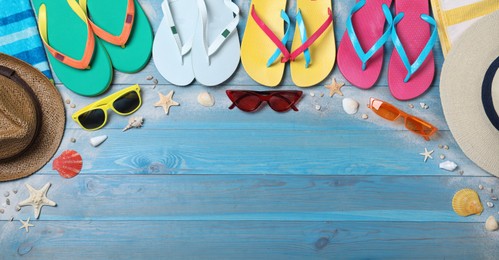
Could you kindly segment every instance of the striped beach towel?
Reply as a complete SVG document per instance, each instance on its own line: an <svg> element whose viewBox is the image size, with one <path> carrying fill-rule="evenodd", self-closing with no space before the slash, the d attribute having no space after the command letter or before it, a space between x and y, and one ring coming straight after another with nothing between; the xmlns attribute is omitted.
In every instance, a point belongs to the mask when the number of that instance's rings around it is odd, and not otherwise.
<svg viewBox="0 0 499 260"><path fill-rule="evenodd" d="M42 72L46 76L50 79L52 79L52 75L49 67L43 45L38 32L36 20L31 5L30 0L0 0L0 52L10 55L25 61L31 64Z"/></svg>

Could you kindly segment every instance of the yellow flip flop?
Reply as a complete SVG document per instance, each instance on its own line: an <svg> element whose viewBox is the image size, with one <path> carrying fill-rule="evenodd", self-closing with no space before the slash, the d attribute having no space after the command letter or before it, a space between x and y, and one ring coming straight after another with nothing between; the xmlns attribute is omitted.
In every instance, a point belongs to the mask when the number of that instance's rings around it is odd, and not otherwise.
<svg viewBox="0 0 499 260"><path fill-rule="evenodd" d="M284 71L285 63L276 61L284 53L290 55L285 46L287 39L284 29L284 22L288 23L289 30L289 19L284 11L286 7L286 0L252 0L251 5L241 46L241 58L244 68L251 78L260 84L272 87L277 85L281 82ZM271 60L276 62L270 62Z"/></svg>
<svg viewBox="0 0 499 260"><path fill-rule="evenodd" d="M293 40L291 58L291 74L293 82L300 87L309 87L318 84L328 76L334 65L336 57L336 46L333 25L332 2L329 0L317 0L313 1L307 0L297 0L296 28Z"/></svg>

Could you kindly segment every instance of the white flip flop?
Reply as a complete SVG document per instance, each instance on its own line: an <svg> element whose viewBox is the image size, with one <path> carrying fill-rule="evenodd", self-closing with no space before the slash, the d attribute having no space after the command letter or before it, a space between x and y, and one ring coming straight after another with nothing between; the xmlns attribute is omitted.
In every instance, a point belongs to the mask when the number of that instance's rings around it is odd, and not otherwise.
<svg viewBox="0 0 499 260"><path fill-rule="evenodd" d="M239 22L239 7L230 0L197 0L197 8L199 12L191 55L194 74L197 81L206 86L212 86L220 84L230 78L237 68L240 58L240 44L237 30L237 26Z"/></svg>
<svg viewBox="0 0 499 260"><path fill-rule="evenodd" d="M191 51L194 34L196 29L197 12L194 12L198 8L195 0L164 0L161 6L163 11L164 16L156 33L153 45L153 57L154 63L157 69L164 78L174 85L183 86L190 84L194 79L194 74L191 61ZM196 17L193 18L193 12Z"/></svg>

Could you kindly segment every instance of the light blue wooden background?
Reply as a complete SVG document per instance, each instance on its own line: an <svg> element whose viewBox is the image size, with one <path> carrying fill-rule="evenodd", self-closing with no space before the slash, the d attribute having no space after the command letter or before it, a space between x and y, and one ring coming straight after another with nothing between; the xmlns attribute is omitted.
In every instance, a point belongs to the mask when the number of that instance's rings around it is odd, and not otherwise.
<svg viewBox="0 0 499 260"><path fill-rule="evenodd" d="M111 93L136 82L142 86L144 105L135 115L145 117L145 127L121 133L129 118L111 115L109 124L100 132L85 132L68 118L77 109L96 99L78 97L57 83L64 99L70 98L77 107L73 109L67 105L67 129L58 154L67 149L77 150L84 157L84 170L74 179L64 180L51 168L51 162L38 173L25 179L0 184L0 191L19 189L19 194L10 196L13 206L29 195L23 184L29 183L38 189L47 182L53 183L48 196L58 203L58 207L44 207L40 219L34 221L29 233L19 230L19 219L33 218L33 209L27 206L17 213L11 205L0 216L0 259L121 259L125 258L164 259L218 259L391 258L420 258L429 259L470 258L497 259L499 251L499 232L484 231L484 221L490 214L498 217L497 208L486 208L481 216L459 217L451 209L451 199L457 190L467 187L477 189L479 184L494 188L498 186L498 180L474 165L461 151L452 137L444 118L439 97L439 77L443 59L440 46L435 45L437 72L433 86L425 95L411 102L399 102L392 98L387 87L386 66L377 86L367 92L347 85L342 89L346 97L354 98L361 103L360 112L352 116L345 114L341 107L341 96L329 98L323 85L303 90L306 94L299 104L300 112L276 113L268 108L252 114L226 109L230 104L224 92L227 88L266 90L250 79L241 66L231 80L218 87L205 87L197 84L187 87L173 87L159 75L152 62L139 74L116 73ZM394 124L387 122L368 111L365 105L371 96L388 101L435 124L441 130L429 143L405 130L401 122ZM337 42L344 33L346 16L355 1L343 0L333 2ZM174 99L182 104L173 108L166 117L161 108L153 108L159 91L165 94L175 89ZM162 16L159 0L141 1L155 31ZM464 175L439 169L440 153L458 163ZM211 108L202 107L195 101L200 91L208 91L216 97L216 105ZM234 1L241 7L242 17L239 30L242 36L250 4L249 0ZM88 138L103 134L109 135L109 139L99 148L89 146ZM419 153L426 148L435 150L434 159L424 163ZM287 70L281 89L295 89ZM332 75L342 82L346 82L335 65ZM487 191L479 191L483 204L490 199ZM154 90L148 75L156 77L160 83ZM294 1L289 1L288 11L292 16L295 11ZM428 104L429 110L419 108L419 101ZM449 150L438 149L438 144L448 144ZM389 42L385 61L393 48ZM368 120L360 119L363 113L370 115ZM78 139L75 144L70 142L71 137ZM315 105L321 105L321 111L315 110ZM16 221L9 222L11 215Z"/></svg>

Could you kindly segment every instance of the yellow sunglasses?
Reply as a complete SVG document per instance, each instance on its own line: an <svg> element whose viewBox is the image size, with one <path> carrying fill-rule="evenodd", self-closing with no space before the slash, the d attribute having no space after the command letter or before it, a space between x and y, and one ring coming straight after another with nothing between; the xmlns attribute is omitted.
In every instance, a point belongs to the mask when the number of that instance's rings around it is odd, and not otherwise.
<svg viewBox="0 0 499 260"><path fill-rule="evenodd" d="M137 84L121 90L102 99L86 106L73 114L72 119L80 125L83 129L93 131L102 128L107 122L107 110L111 109L118 114L124 116L129 115L137 111L140 107L142 103L140 92L140 86Z"/></svg>

